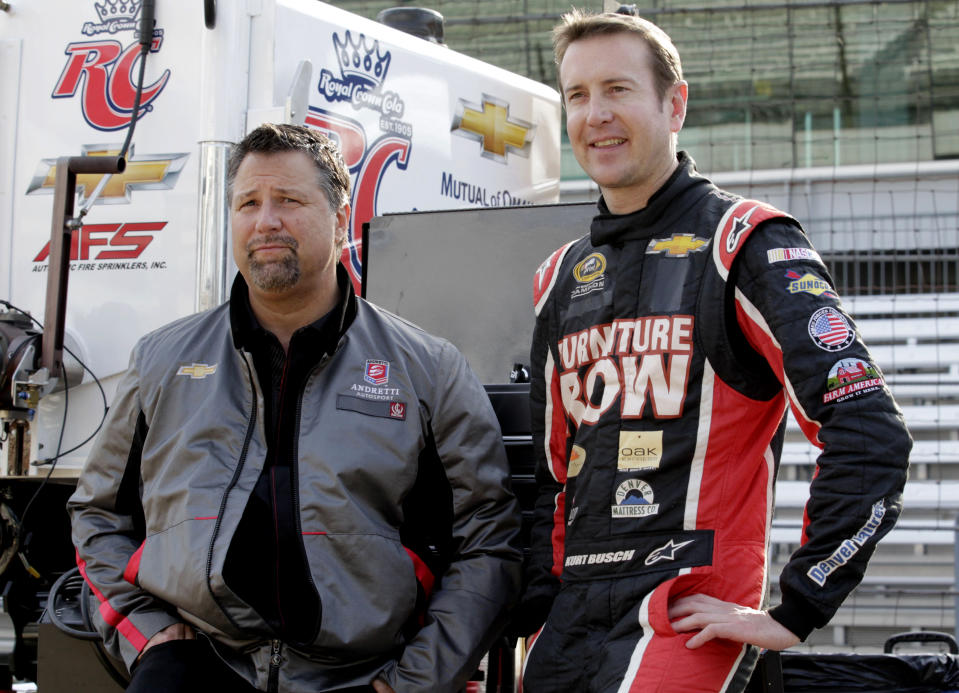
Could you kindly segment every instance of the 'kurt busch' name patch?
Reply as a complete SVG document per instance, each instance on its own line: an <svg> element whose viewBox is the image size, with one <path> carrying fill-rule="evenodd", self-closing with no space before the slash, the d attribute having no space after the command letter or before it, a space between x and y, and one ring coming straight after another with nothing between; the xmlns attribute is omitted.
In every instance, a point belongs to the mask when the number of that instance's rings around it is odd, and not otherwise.
<svg viewBox="0 0 959 693"><path fill-rule="evenodd" d="M690 530L671 533L659 532L636 537L625 536L598 540L579 541L567 540L563 566L562 581L579 581L661 571L669 571L712 564L713 530Z"/></svg>

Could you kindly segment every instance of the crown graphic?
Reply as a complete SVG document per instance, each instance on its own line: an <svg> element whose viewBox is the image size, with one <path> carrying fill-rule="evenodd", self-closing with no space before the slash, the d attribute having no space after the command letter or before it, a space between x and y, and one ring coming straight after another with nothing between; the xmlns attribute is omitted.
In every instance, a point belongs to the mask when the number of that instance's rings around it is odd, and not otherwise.
<svg viewBox="0 0 959 693"><path fill-rule="evenodd" d="M388 50L381 54L378 40L368 41L364 34L360 34L355 40L350 31L346 31L344 40L340 40L338 34L334 33L333 38L334 47L339 63L342 76L344 80L358 80L368 83L374 88L378 87L385 79L391 59L391 54Z"/></svg>
<svg viewBox="0 0 959 693"><path fill-rule="evenodd" d="M94 3L101 22L118 19L134 20L139 12L142 0L104 0L102 3L98 2Z"/></svg>

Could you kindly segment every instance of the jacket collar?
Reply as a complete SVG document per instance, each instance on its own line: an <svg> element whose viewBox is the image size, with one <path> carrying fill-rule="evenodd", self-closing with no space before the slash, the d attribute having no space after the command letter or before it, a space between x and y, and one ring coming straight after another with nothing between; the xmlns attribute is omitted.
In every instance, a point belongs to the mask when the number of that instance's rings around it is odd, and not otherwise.
<svg viewBox="0 0 959 693"><path fill-rule="evenodd" d="M697 172L692 158L684 150L677 153L678 167L660 189L653 194L644 208L628 214L618 215L611 213L602 197L598 203L599 212L592 222L590 230L591 243L594 247L615 242L644 239L663 233L666 226L670 225L683 215L692 202L691 198L679 204L678 199L691 193L706 195L713 187L711 183Z"/></svg>
<svg viewBox="0 0 959 693"><path fill-rule="evenodd" d="M329 354L334 351L340 339L352 323L356 315L357 301L349 275L342 263L337 263L336 268L337 283L340 291L340 301L331 311L314 322L299 329L318 329L323 339L324 351ZM230 314L231 329L234 345L238 349L249 349L258 333L265 330L256 319L250 303L248 286L241 274L237 273L231 291L229 310Z"/></svg>

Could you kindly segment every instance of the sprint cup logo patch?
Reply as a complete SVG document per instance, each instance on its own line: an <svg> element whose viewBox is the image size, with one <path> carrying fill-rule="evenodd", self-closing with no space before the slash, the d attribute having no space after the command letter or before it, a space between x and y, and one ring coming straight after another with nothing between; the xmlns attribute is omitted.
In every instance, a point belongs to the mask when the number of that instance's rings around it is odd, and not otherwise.
<svg viewBox="0 0 959 693"><path fill-rule="evenodd" d="M389 362L381 360L367 360L365 366L364 379L371 384L376 385L384 385L388 383L389 375Z"/></svg>
<svg viewBox="0 0 959 693"><path fill-rule="evenodd" d="M654 496L652 487L644 481L639 479L629 479L620 484L614 495L615 504L611 508L612 517L619 518L645 517L658 514L659 504L653 502Z"/></svg>
<svg viewBox="0 0 959 693"><path fill-rule="evenodd" d="M573 270L573 274L576 281L582 284L589 283L599 278L604 272L606 268L606 261L604 256L599 253L592 253L576 265Z"/></svg>
<svg viewBox="0 0 959 693"><path fill-rule="evenodd" d="M571 293L571 300L604 289L606 285L605 270L607 265L605 257L600 253L592 253L574 266L573 276L578 284Z"/></svg>

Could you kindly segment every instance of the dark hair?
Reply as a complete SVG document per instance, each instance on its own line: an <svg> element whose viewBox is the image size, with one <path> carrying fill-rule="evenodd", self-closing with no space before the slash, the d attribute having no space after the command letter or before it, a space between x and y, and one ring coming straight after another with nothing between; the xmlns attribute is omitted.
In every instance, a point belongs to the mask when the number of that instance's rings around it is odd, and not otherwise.
<svg viewBox="0 0 959 693"><path fill-rule="evenodd" d="M248 153L277 153L289 151L301 151L307 154L314 162L319 173L318 182L326 194L332 211L336 211L349 200L350 180L346 167L338 148L334 142L318 131L305 126L285 124L268 124L259 126L252 131L241 141L232 147L228 163L227 175L228 197L232 199L234 182L238 169Z"/></svg>
<svg viewBox="0 0 959 693"><path fill-rule="evenodd" d="M653 59L652 67L659 96L664 98L668 89L683 79L681 63L677 49L666 32L648 20L629 14L611 12L598 14L576 9L562 15L562 22L553 29L553 45L556 64L560 65L569 46L574 42L596 36L606 36L624 33L634 34L646 42Z"/></svg>

